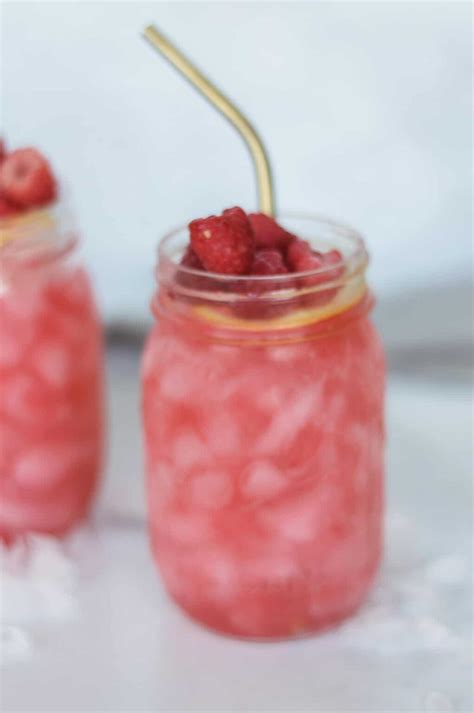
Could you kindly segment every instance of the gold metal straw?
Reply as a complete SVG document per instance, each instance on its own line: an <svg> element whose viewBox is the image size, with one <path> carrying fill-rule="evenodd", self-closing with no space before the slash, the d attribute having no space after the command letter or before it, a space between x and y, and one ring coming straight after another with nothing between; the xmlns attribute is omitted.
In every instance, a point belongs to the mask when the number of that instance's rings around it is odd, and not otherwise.
<svg viewBox="0 0 474 713"><path fill-rule="evenodd" d="M256 131L248 120L227 97L222 94L211 81L207 78L154 26L150 25L144 29L144 36L155 49L159 52L207 98L211 104L225 116L236 129L245 141L253 160L257 178L260 211L269 215L274 215L274 199L271 172L268 157L263 144Z"/></svg>

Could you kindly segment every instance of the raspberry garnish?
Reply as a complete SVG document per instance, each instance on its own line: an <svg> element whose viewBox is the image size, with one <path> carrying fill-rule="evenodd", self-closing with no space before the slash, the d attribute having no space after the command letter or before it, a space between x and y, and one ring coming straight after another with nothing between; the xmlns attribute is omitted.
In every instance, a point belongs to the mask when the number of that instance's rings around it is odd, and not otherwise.
<svg viewBox="0 0 474 713"><path fill-rule="evenodd" d="M0 195L0 218L4 218L13 216L19 213L20 209L16 206L9 202L4 196Z"/></svg>
<svg viewBox="0 0 474 713"><path fill-rule="evenodd" d="M286 255L288 264L291 270L292 271L299 272L309 268L301 268L301 265L306 263L311 257L313 253L308 242L298 238L294 238L288 246ZM310 267L309 269L315 269Z"/></svg>
<svg viewBox="0 0 474 713"><path fill-rule="evenodd" d="M290 243L294 236L283 228L272 218L262 213L253 213L248 216L255 234L256 248L284 248Z"/></svg>
<svg viewBox="0 0 474 713"><path fill-rule="evenodd" d="M252 265L255 249L255 240L251 225L244 211L238 207L226 210L221 216L213 216L192 221L189 226L192 247L202 264L208 271L223 274L238 275L249 274Z"/></svg>
<svg viewBox="0 0 474 713"><path fill-rule="evenodd" d="M251 272L252 275L275 275L288 273L288 270L284 262L283 257L280 251L275 249L261 249L256 252L253 262Z"/></svg>
<svg viewBox="0 0 474 713"><path fill-rule="evenodd" d="M201 262L191 246L189 244L180 262L180 264L186 267L193 269L199 270L203 270L203 266Z"/></svg>
<svg viewBox="0 0 474 713"><path fill-rule="evenodd" d="M56 183L48 161L34 148L17 149L8 154L0 166L0 189L7 200L23 208L46 205L56 197Z"/></svg>
<svg viewBox="0 0 474 713"><path fill-rule="evenodd" d="M334 269L326 272L326 280L336 280L342 275L344 271L344 267L342 263L343 258L341 253L337 249L333 249L323 254L322 257L325 267L331 265L335 265Z"/></svg>

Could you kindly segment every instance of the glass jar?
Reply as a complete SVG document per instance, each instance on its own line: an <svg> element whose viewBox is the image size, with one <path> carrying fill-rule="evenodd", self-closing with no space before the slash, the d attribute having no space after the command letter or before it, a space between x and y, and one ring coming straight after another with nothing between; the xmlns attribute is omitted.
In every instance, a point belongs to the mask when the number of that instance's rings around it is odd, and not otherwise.
<svg viewBox="0 0 474 713"><path fill-rule="evenodd" d="M88 276L77 260L77 236L65 205L59 204L51 209L34 211L0 222L0 536L6 539L28 532L62 534L85 517L96 489L102 457L103 435L103 355L101 331Z"/></svg>
<svg viewBox="0 0 474 713"><path fill-rule="evenodd" d="M180 229L166 237L160 245L158 270L159 290L151 305L157 321L148 339L143 360L143 415L145 434L149 520L152 550L169 594L189 615L214 630L241 637L267 639L301 636L331 626L354 612L364 599L378 567L382 546L384 357L380 340L368 317L373 301L364 281L368 255L358 233L323 219L293 217L279 221L286 229L310 241L316 250L338 249L344 255L340 263L314 272L267 277L240 277L211 275L178 265L188 233Z"/></svg>

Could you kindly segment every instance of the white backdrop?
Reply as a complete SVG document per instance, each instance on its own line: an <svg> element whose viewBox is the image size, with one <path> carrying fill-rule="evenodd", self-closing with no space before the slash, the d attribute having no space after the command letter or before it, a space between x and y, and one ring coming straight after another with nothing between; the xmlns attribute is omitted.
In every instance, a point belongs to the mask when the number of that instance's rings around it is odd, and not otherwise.
<svg viewBox="0 0 474 713"><path fill-rule="evenodd" d="M319 212L352 224L365 233L373 258L371 279L381 297L463 278L470 269L470 104L470 3L176 2L172 3L112 2L13 2L2 5L2 127L11 145L35 144L44 149L70 187L83 232L85 253L97 283L100 302L107 318L143 320L148 313L155 245L161 233L179 223L236 204L255 209L255 188L250 161L240 141L225 121L138 36L144 26L153 21L180 46L249 114L267 142L273 162L280 209Z"/></svg>

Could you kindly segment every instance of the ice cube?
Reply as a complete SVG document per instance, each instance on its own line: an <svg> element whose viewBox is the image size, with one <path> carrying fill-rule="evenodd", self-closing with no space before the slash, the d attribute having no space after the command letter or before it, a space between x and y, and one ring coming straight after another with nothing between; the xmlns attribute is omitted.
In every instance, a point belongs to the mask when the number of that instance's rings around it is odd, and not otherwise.
<svg viewBox="0 0 474 713"><path fill-rule="evenodd" d="M173 470L166 462L160 461L153 465L149 478L148 486L151 508L160 507L161 504L166 504L171 498L175 489L177 479Z"/></svg>
<svg viewBox="0 0 474 713"><path fill-rule="evenodd" d="M194 477L189 484L189 495L192 503L197 506L212 509L219 509L225 507L231 502L233 495L233 485L230 476L224 472L212 471L208 471Z"/></svg>
<svg viewBox="0 0 474 713"><path fill-rule="evenodd" d="M268 354L269 359L279 364L293 363L305 355L305 350L302 349L300 344L284 344L279 346L274 345L269 347Z"/></svg>
<svg viewBox="0 0 474 713"><path fill-rule="evenodd" d="M48 409L48 418L51 418L52 412L56 410L56 404L46 402L46 395L38 379L27 373L20 372L9 376L2 385L2 406L6 413L11 419L13 423L18 422L29 426L44 422L45 410Z"/></svg>
<svg viewBox="0 0 474 713"><path fill-rule="evenodd" d="M281 445L289 448L303 427L318 413L319 407L318 403L322 388L322 384L315 384L313 388L309 388L300 395L294 397L288 400L283 409L277 411L264 434L260 437L256 445L258 452L268 452L273 453L278 450Z"/></svg>
<svg viewBox="0 0 474 713"><path fill-rule="evenodd" d="M164 370L160 384L160 392L163 397L175 401L184 401L195 388L195 376L191 374L185 364L178 364L174 365L170 365Z"/></svg>
<svg viewBox="0 0 474 713"><path fill-rule="evenodd" d="M209 449L215 454L224 456L238 451L241 443L240 435L238 425L235 418L227 413L220 412L210 417L206 422L204 428Z"/></svg>
<svg viewBox="0 0 474 713"><path fill-rule="evenodd" d="M201 550L196 565L200 573L204 575L208 581L209 587L207 593L213 598L219 599L231 597L236 594L239 581L239 571L232 557L222 549L213 547Z"/></svg>
<svg viewBox="0 0 474 713"><path fill-rule="evenodd" d="M70 489L68 497L50 498L46 501L42 500L40 504L23 497L19 500L5 497L3 492L0 501L0 527L6 531L23 531L26 523L30 531L43 530L60 531L69 526L79 516L77 510L82 510L81 503L77 501L77 493L75 489Z"/></svg>
<svg viewBox="0 0 474 713"><path fill-rule="evenodd" d="M179 472L186 471L194 467L201 466L204 468L208 459L208 452L204 443L195 432L189 429L179 433L173 441L171 446L172 452L172 458L175 469Z"/></svg>
<svg viewBox="0 0 474 713"><path fill-rule="evenodd" d="M270 498L279 493L285 488L286 480L277 467L270 461L261 460L254 463L245 472L241 488L244 495L249 498L255 499Z"/></svg>
<svg viewBox="0 0 474 713"><path fill-rule="evenodd" d="M24 335L12 331L0 324L0 333L1 337L0 350L0 368L9 368L13 367L20 362L25 353L26 347Z"/></svg>
<svg viewBox="0 0 474 713"><path fill-rule="evenodd" d="M305 493L297 498L292 499L282 504L272 505L263 508L259 514L259 519L264 526L275 534L290 541L299 543L313 540L317 534L322 521L321 512L321 507L314 494Z"/></svg>
<svg viewBox="0 0 474 713"><path fill-rule="evenodd" d="M16 461L13 472L13 476L17 484L28 488L45 489L56 486L69 476L74 475L74 469L82 463L87 461L89 453L87 448L78 447L75 443L50 443L33 447L25 451Z"/></svg>
<svg viewBox="0 0 474 713"><path fill-rule="evenodd" d="M63 542L52 537L43 535L29 535L26 539L26 543L21 568L18 565L16 553L11 561L10 549L5 547L1 552L2 616L2 623L14 626L23 626L54 619L65 619L75 613L77 605L75 594L79 576L77 563L66 555Z"/></svg>
<svg viewBox="0 0 474 713"><path fill-rule="evenodd" d="M152 528L160 535L172 540L178 545L188 546L191 545L199 545L203 542L209 541L213 535L211 523L204 513L200 512L196 512L172 510L168 510L166 513L162 513L161 518L155 524L152 520Z"/></svg>
<svg viewBox="0 0 474 713"><path fill-rule="evenodd" d="M67 384L73 371L74 361L74 357L67 348L66 345L57 340L42 341L36 348L34 355L34 362L36 370L48 385L59 388L64 388ZM76 357L79 361L81 358L76 353Z"/></svg>

